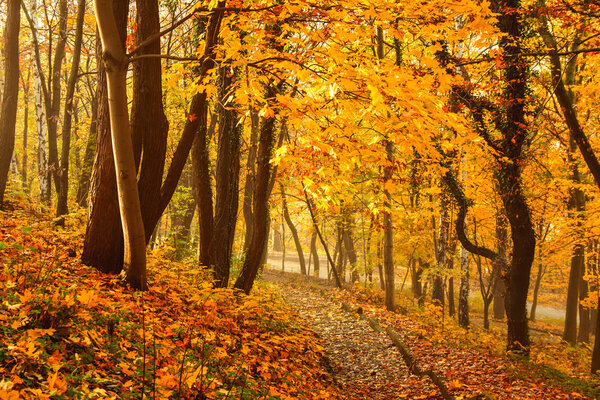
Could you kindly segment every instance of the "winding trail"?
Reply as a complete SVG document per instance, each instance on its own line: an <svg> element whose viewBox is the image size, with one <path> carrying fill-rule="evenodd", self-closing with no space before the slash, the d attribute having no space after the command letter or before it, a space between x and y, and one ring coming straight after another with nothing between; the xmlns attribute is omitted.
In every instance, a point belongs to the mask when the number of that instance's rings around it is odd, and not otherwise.
<svg viewBox="0 0 600 400"><path fill-rule="evenodd" d="M308 322L322 340L330 361L338 385L356 399L398 399L397 385L390 385L390 382L401 383L407 381L409 373L399 353L386 336L375 333L364 319L358 319L355 315L344 312L326 297L326 291L316 286L312 287L285 282L286 274L268 270L263 273L263 278L277 283L282 287L282 292L286 300L303 319Z"/></svg>
<svg viewBox="0 0 600 400"><path fill-rule="evenodd" d="M424 327L408 317L386 311L381 307L353 298L351 293L338 291L322 279L297 274L265 269L261 278L279 285L282 294L298 316L313 328L326 352L333 375L341 390L345 392L348 399L372 399L376 400L393 399L442 399L440 391L427 376L419 377L410 373L399 352L385 333L376 333L356 311L375 318L384 326L391 325L410 349L421 368L434 370L445 382L456 400L513 399L589 399L589 397L547 384L541 377L530 376L526 378L519 370L524 367L508 358L463 345L461 338L453 345L447 343L444 337L454 332ZM354 312L342 311L341 301L348 301Z"/></svg>

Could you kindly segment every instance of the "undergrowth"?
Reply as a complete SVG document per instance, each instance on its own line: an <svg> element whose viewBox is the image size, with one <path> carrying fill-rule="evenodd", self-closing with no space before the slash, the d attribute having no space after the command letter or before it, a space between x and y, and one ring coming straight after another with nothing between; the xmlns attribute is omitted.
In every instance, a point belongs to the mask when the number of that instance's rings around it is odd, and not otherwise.
<svg viewBox="0 0 600 400"><path fill-rule="evenodd" d="M84 215L79 213L68 216L65 229L59 228L36 206L21 200L11 200L7 211L0 214L0 399L34 398L77 399L105 398L122 399L153 398L236 399L341 398L326 367L323 351L311 330L299 324L275 287L262 283L255 289L253 295L247 296L229 289L213 289L208 272L191 262L180 263L169 260L158 250L148 256L150 290L142 293L129 290L121 277L102 274L81 264L78 259L84 227Z"/></svg>

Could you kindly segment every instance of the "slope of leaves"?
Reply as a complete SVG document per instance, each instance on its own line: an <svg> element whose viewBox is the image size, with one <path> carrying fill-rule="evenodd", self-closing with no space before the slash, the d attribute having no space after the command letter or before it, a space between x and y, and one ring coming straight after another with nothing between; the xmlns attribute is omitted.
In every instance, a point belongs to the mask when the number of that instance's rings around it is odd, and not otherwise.
<svg viewBox="0 0 600 400"><path fill-rule="evenodd" d="M51 221L27 203L13 201L8 210L0 215L0 399L33 398L142 398L142 392L154 398L255 398L275 399L298 398L342 398L323 362L323 351L312 331L296 322L290 310L272 286L264 285L251 296L244 296L227 289L213 289L206 273L190 264L174 263L154 254L149 257L151 289L143 294L130 292L120 277L103 275L79 263L76 256L83 228L80 219L72 215L66 230L56 230Z"/></svg>

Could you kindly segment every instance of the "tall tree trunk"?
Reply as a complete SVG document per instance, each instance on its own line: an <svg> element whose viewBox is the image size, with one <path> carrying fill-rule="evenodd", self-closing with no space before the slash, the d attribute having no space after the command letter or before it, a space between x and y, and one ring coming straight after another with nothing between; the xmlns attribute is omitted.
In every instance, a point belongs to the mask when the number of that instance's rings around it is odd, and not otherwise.
<svg viewBox="0 0 600 400"><path fill-rule="evenodd" d="M4 34L5 41L4 62L5 86L2 95L2 101L0 109L0 209L2 209L6 187L8 179L8 174L14 148L15 140L15 129L17 112L18 98L19 64L19 41L20 19L20 0L7 0L7 16Z"/></svg>
<svg viewBox="0 0 600 400"><path fill-rule="evenodd" d="M461 242L460 247L460 269L461 273L460 278L459 299L458 304L458 319L459 325L465 328L468 328L470 324L469 315L469 292L470 284L469 280L470 276L469 271L469 256L467 251ZM465 163L461 163L460 176L460 180L463 184L467 181L468 175ZM466 231L466 221L463 221L463 230Z"/></svg>
<svg viewBox="0 0 600 400"><path fill-rule="evenodd" d="M385 211L383 217L384 236L383 259L385 278L385 304L387 309L391 311L395 310L395 275L393 255L393 236L392 213L392 196L388 189L386 184L392 180L394 158L393 155L393 143L389 140L385 140L385 146L388 165L384 169L384 192L385 200L384 205Z"/></svg>
<svg viewBox="0 0 600 400"><path fill-rule="evenodd" d="M461 274L458 307L458 321L460 325L465 328L468 328L470 324L469 317L469 305L468 301L469 297L469 280L470 276L469 271L469 259L467 251L461 244L460 251L460 264Z"/></svg>
<svg viewBox="0 0 600 400"><path fill-rule="evenodd" d="M206 93L201 99L204 104L201 114L197 115L201 121L192 149L192 158L194 187L194 191L198 205L199 237L199 265L211 266L211 247L213 232L213 195L210 171L209 145L207 125L208 113L208 107L206 99ZM211 117L215 119L216 115Z"/></svg>
<svg viewBox="0 0 600 400"><path fill-rule="evenodd" d="M76 201L80 207L85 207L87 204L90 187L90 182L94 158L94 154L96 149L97 131L98 104L99 98L97 89L95 94L91 101L91 118L87 140L79 176L78 179L78 185Z"/></svg>
<svg viewBox="0 0 600 400"><path fill-rule="evenodd" d="M293 223L290 217L287 202L283 185L281 185L281 189L283 213L286 222L292 234L296 249L298 254L300 266L301 274L305 275L307 274L306 267L306 263L302 247L297 230Z"/></svg>
<svg viewBox="0 0 600 400"><path fill-rule="evenodd" d="M234 72L230 72L228 67L222 67L220 72L221 88L221 97L219 115L219 131L218 150L215 181L216 185L215 206L212 246L211 265L214 265L215 287L227 287L230 273L232 248L237 218L240 159L239 158L240 146L241 126L238 122L237 112L231 108L234 104L225 100L229 94L234 84ZM264 245L261 241L261 251Z"/></svg>
<svg viewBox="0 0 600 400"><path fill-rule="evenodd" d="M163 108L161 58L155 57L137 59L132 65L133 77L133 93L131 113L131 124L133 145L136 169L139 173L138 186L143 223L145 227L145 240L148 241L163 210L160 209L161 188L164 172L168 132L169 126ZM139 49L137 55L152 54L160 54L160 40L156 40L140 48L140 44L160 32L159 9L157 0L137 0L136 5L136 21L137 25L136 38L136 45Z"/></svg>
<svg viewBox="0 0 600 400"><path fill-rule="evenodd" d="M313 275L317 277L319 277L320 267L320 262L317 248L316 244L317 236L316 230L315 232L314 230L311 236L310 249L312 255L314 267L313 270Z"/></svg>
<svg viewBox="0 0 600 400"><path fill-rule="evenodd" d="M245 293L249 293L252 287L257 274L265 247L265 241L267 241L269 184L271 167L270 163L275 139L275 118L271 118L263 119L260 131L259 140L259 145L257 159L257 168L254 192L253 217L253 221L251 239L240 275L234 284L235 288L242 289ZM267 89L267 101L272 101L275 95L275 90L269 86Z"/></svg>
<svg viewBox="0 0 600 400"><path fill-rule="evenodd" d="M120 273L123 268L124 245L118 201L114 159L113 155L105 67L100 57L102 49L97 47L98 60L97 99L97 132L96 153L92 170L90 190L90 201L89 214L81 259L84 264L91 266L102 272L116 274ZM129 1L119 1L114 4L113 12L120 38L120 42L124 46L126 36Z"/></svg>
<svg viewBox="0 0 600 400"><path fill-rule="evenodd" d="M358 259L352 235L352 230L353 222L351 217L348 213L344 213L342 229L342 235L346 252L347 257L350 264L350 268L351 280L352 283L358 281Z"/></svg>
<svg viewBox="0 0 600 400"><path fill-rule="evenodd" d="M276 252L281 252L282 250L282 241L281 232L277 229L276 224L272 224L273 228L272 227L273 235L273 251Z"/></svg>
<svg viewBox="0 0 600 400"><path fill-rule="evenodd" d="M29 102L30 82L30 74L31 70L29 68L26 81L23 79L23 94L24 102L23 119L22 144L23 152L22 163L21 178L22 188L25 192L29 193L28 174L28 134L29 126L28 122L29 116L29 108L30 100ZM0 104L0 110L1 108L1 102ZM21 78L23 77L21 74Z"/></svg>
<svg viewBox="0 0 600 400"><path fill-rule="evenodd" d="M57 218L68 213L68 208L67 204L69 184L68 180L69 174L69 160L72 117L74 106L74 97L79 71L79 67L81 51L83 30L83 24L85 12L85 0L79 0L76 21L76 26L75 41L72 54L71 69L68 82L67 87L62 130L62 143L59 192L57 203ZM63 225L65 220L61 220Z"/></svg>
<svg viewBox="0 0 600 400"><path fill-rule="evenodd" d="M33 69L34 87L34 97L36 124L38 176L41 200L44 204L49 205L51 200L51 184L48 173L47 144L46 118L45 115L45 95L43 74L41 70L41 63L39 51L39 46L34 45L35 51L36 64ZM34 0L31 5L31 15L30 22L33 37L37 37L38 19L37 2Z"/></svg>
<svg viewBox="0 0 600 400"><path fill-rule="evenodd" d="M538 300L539 291L541 284L542 278L544 274L544 267L541 259L538 265L538 269L534 285L533 293L533 297L531 309L530 313L529 318L532 322L536 320L536 315Z"/></svg>
<svg viewBox="0 0 600 400"><path fill-rule="evenodd" d="M146 242L138 192L134 154L129 123L129 115L127 101L127 58L124 52L112 7L112 0L95 0L95 9L97 22L103 49L103 58L107 79L111 133L115 166L117 172L117 186L119 198L119 209L122 222L124 242L124 266L127 270L127 281L132 288L139 289L147 289L145 248Z"/></svg>
<svg viewBox="0 0 600 400"><path fill-rule="evenodd" d="M250 241L252 221L252 204L255 174L256 157L258 136L259 134L259 118L257 110L254 108L250 108L251 126L251 133L246 170L246 176L244 189L243 206L243 212L246 228L244 242L244 253L247 251Z"/></svg>
<svg viewBox="0 0 600 400"><path fill-rule="evenodd" d="M590 311L588 307L581 304L588 298L588 283L585 277L585 262L582 271L579 295L579 320L578 341L584 343L589 343L590 327Z"/></svg>
<svg viewBox="0 0 600 400"><path fill-rule="evenodd" d="M54 58L52 66L51 85L51 97L49 107L46 114L48 131L48 149L49 169L54 181L57 195L60 194L60 179L57 137L58 123L60 115L61 85L61 73L62 65L65 55L65 50L67 39L67 29L68 7L67 0L59 0L59 16L58 41L55 49Z"/></svg>
<svg viewBox="0 0 600 400"><path fill-rule="evenodd" d="M450 221L447 208L448 208L447 202L443 199L441 207L441 212L439 222L439 231L437 243L437 252L436 256L437 266L437 270L433 278L432 295L432 299L434 303L444 308L445 304L444 297L444 280L443 275L445 272L447 265L447 258L449 235L449 231Z"/></svg>
<svg viewBox="0 0 600 400"><path fill-rule="evenodd" d="M527 125L525 118L525 102L527 87L527 64L522 54L521 42L523 38L519 12L514 12L521 8L520 0L499 1L499 11L503 13L499 18L500 30L508 35L500 39L500 45L505 55L505 77L504 104L506 104L506 122L500 126L503 139L504 154L508 156L508 160L501 160L497 177L501 189L500 193L510 225L513 246L512 259L507 275L506 296L505 301L508 327L507 344L508 351L516 351L528 355L530 344L526 304L529 286L531 266L534 258L536 241L529 210L522 188L523 146L528 138Z"/></svg>
<svg viewBox="0 0 600 400"><path fill-rule="evenodd" d="M498 210L496 217L496 236L498 255L501 260L507 260L508 244L508 236L505 216L502 210ZM506 283L504 279L497 279L493 287L493 314L494 318L500 320L504 319L505 309ZM504 265L505 261L501 264Z"/></svg>

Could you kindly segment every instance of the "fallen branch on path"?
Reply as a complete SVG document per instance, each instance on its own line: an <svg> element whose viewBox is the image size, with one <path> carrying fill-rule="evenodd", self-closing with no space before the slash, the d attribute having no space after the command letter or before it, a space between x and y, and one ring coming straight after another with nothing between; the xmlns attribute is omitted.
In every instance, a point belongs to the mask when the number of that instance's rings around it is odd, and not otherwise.
<svg viewBox="0 0 600 400"><path fill-rule="evenodd" d="M440 390L444 399L447 400L454 400L454 397L449 392L443 380L431 369L423 371L419 367L400 337L390 325L385 329L394 344L399 350L405 363L411 372L418 376L427 375Z"/></svg>

